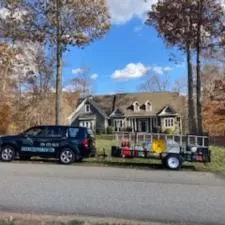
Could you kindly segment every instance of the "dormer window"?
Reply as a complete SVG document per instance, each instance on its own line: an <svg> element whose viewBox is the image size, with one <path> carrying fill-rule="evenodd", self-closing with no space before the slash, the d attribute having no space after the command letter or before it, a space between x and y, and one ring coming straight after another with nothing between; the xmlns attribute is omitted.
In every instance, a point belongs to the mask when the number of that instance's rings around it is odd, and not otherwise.
<svg viewBox="0 0 225 225"><path fill-rule="evenodd" d="M134 112L138 112L140 110L140 106L138 102L137 101L133 103L133 106Z"/></svg>
<svg viewBox="0 0 225 225"><path fill-rule="evenodd" d="M90 104L86 104L85 107L85 112L88 113L91 111L90 106Z"/></svg>
<svg viewBox="0 0 225 225"><path fill-rule="evenodd" d="M152 111L152 104L148 101L146 101L145 106L145 110L149 112Z"/></svg>

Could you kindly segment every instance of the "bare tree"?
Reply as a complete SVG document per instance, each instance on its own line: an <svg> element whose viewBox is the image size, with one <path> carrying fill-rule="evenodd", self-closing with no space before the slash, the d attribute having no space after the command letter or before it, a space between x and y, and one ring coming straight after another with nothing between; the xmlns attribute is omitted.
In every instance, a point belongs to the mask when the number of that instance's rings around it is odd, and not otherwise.
<svg viewBox="0 0 225 225"><path fill-rule="evenodd" d="M169 75L167 73L159 74L158 74L151 72L148 76L146 80L140 86L141 89L146 91L155 92L159 92L168 91L169 89Z"/></svg>
<svg viewBox="0 0 225 225"><path fill-rule="evenodd" d="M173 85L172 90L179 93L181 95L182 95L186 96L188 91L187 84L187 78L184 76L182 76L176 80L175 81Z"/></svg>
<svg viewBox="0 0 225 225"><path fill-rule="evenodd" d="M92 94L93 93L92 86L91 73L89 68L87 67L82 67L80 72L76 77L72 79L72 84L75 90L79 92L81 97L87 97L87 96Z"/></svg>
<svg viewBox="0 0 225 225"><path fill-rule="evenodd" d="M47 1L43 0L36 0L32 1L28 0L20 0L16 1L8 0L2 0L0 5L6 9L6 15L4 20L0 20L0 32L3 37L9 37L15 39L29 40L41 42L52 45L56 48L56 124L60 123L62 87L62 62L63 54L67 49L68 46L77 46L82 47L105 35L109 29L111 24L110 19L105 0L98 0L94 1L84 0L51 0ZM21 16L18 19L18 13L15 13L19 11ZM16 14L17 18L15 19Z"/></svg>

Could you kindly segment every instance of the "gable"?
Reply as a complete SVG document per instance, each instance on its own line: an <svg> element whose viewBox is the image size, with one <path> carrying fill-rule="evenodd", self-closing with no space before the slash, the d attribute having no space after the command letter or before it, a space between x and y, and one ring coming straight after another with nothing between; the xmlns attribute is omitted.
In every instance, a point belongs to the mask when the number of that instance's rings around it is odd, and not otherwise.
<svg viewBox="0 0 225 225"><path fill-rule="evenodd" d="M117 108L110 114L110 117L123 117L124 115L123 111L121 109Z"/></svg>
<svg viewBox="0 0 225 225"><path fill-rule="evenodd" d="M100 109L98 107L95 103L95 102L88 98L86 98L82 100L78 106L77 104L77 107L75 111L70 115L69 120L74 121L78 116L82 114L82 115L86 115L86 116L90 115L90 116L94 114L99 113L102 117L106 117L107 115ZM87 109L87 106L89 106L89 111L85 110Z"/></svg>
<svg viewBox="0 0 225 225"><path fill-rule="evenodd" d="M172 106L168 105L164 107L158 112L159 117L160 116L165 115L173 115L177 114L177 113Z"/></svg>

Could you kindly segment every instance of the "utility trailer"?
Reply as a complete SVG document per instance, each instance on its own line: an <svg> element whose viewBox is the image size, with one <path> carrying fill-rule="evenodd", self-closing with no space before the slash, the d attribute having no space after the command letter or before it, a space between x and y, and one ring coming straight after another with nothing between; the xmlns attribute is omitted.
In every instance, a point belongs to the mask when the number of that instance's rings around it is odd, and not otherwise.
<svg viewBox="0 0 225 225"><path fill-rule="evenodd" d="M209 149L209 139L208 135L193 135L189 134L185 135L170 135L159 133L115 133L115 139L117 142L117 146L112 146L111 153L112 157L129 158L141 157L142 158L153 158L161 160L162 164L167 168L173 170L179 170L184 162L192 162L207 163L211 162L211 152Z"/></svg>

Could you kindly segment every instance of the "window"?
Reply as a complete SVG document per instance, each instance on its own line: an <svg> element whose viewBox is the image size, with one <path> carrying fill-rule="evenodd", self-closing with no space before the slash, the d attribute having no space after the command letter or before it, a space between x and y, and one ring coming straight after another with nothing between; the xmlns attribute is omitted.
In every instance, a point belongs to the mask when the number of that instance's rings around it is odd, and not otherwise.
<svg viewBox="0 0 225 225"><path fill-rule="evenodd" d="M45 134L45 129L41 127L33 127L35 128L30 128L30 129L24 132L24 135L32 136L33 137L44 136Z"/></svg>
<svg viewBox="0 0 225 225"><path fill-rule="evenodd" d="M60 137L61 136L60 132L60 128L58 127L48 127L47 129L46 136L49 137Z"/></svg>
<svg viewBox="0 0 225 225"><path fill-rule="evenodd" d="M123 126L123 120L121 119L115 119L114 122L114 126L116 131L120 131Z"/></svg>
<svg viewBox="0 0 225 225"><path fill-rule="evenodd" d="M149 112L150 111L152 111L152 105L148 100L145 104L145 110Z"/></svg>
<svg viewBox="0 0 225 225"><path fill-rule="evenodd" d="M140 110L140 106L138 102L137 101L133 103L134 111L134 112L138 112Z"/></svg>
<svg viewBox="0 0 225 225"><path fill-rule="evenodd" d="M91 129L93 128L93 124L92 121L80 121L79 125L82 127L92 128Z"/></svg>
<svg viewBox="0 0 225 225"><path fill-rule="evenodd" d="M174 125L174 119L172 118L166 118L165 121L165 127L169 128L167 127L173 127Z"/></svg>
<svg viewBox="0 0 225 225"><path fill-rule="evenodd" d="M68 136L71 138L76 138L79 131L79 128L69 128L68 131Z"/></svg>
<svg viewBox="0 0 225 225"><path fill-rule="evenodd" d="M88 113L91 111L90 106L90 104L86 104L85 107L85 112Z"/></svg>

